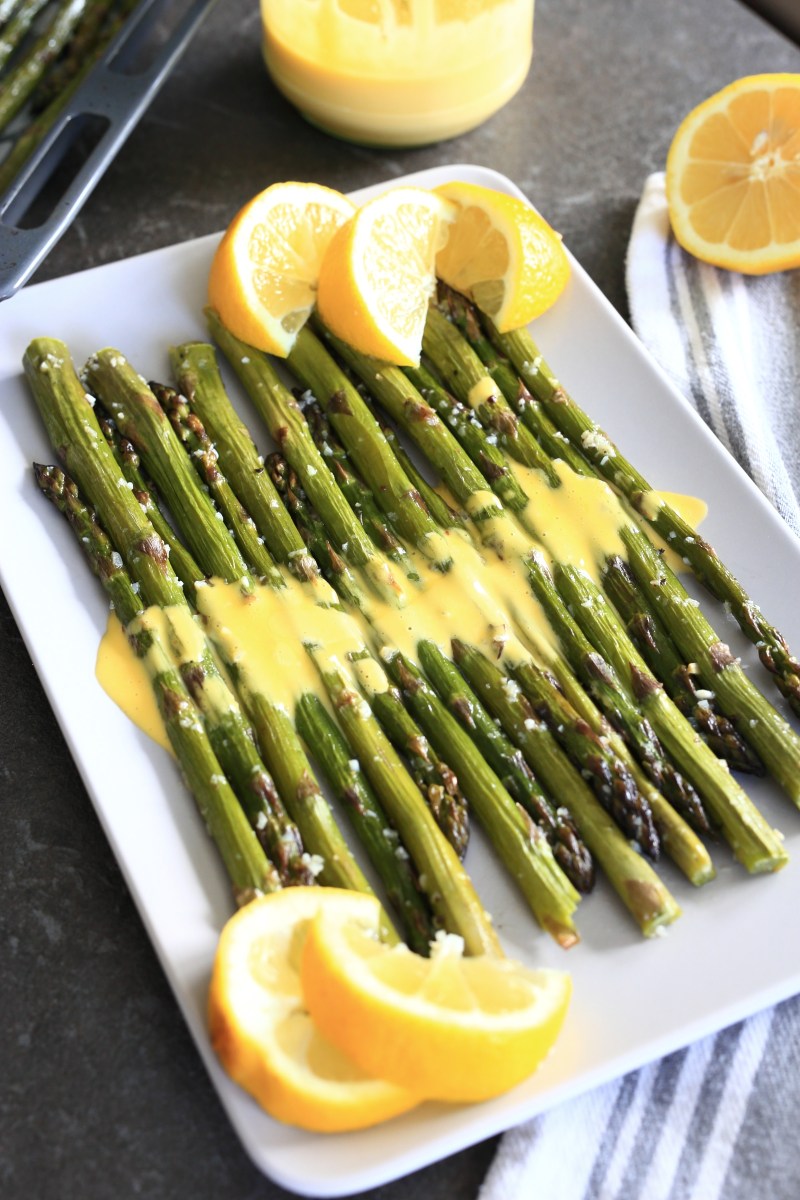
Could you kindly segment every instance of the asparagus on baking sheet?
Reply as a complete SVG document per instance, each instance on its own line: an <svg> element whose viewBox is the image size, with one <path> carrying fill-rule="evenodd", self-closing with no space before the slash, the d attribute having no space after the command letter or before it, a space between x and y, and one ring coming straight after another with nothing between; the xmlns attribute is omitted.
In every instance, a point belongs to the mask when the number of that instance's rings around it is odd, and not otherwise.
<svg viewBox="0 0 800 1200"><path fill-rule="evenodd" d="M38 14L50 0L6 0L0 7L0 20L3 24L0 34L0 71L4 68L9 59L29 31Z"/></svg>
<svg viewBox="0 0 800 1200"><path fill-rule="evenodd" d="M4 130L24 105L33 92L47 68L56 58L66 43L90 0L62 0L50 23L20 61L16 63L2 81L0 88L0 131ZM2 57L2 44L0 40L0 60Z"/></svg>

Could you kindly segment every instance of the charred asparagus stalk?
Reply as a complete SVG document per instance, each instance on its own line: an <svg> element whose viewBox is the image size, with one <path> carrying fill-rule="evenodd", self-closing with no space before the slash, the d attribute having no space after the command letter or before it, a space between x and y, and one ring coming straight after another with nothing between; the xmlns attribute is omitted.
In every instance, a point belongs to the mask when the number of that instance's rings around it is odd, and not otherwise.
<svg viewBox="0 0 800 1200"><path fill-rule="evenodd" d="M371 491L352 469L343 446L332 430L329 419L316 401L306 404L303 411L316 445L323 457L328 460L333 475L344 496L359 519L376 547L412 575L414 570L404 546L377 505Z"/></svg>
<svg viewBox="0 0 800 1200"><path fill-rule="evenodd" d="M469 736L461 727L416 666L400 653L387 652L383 655L389 674L402 692L412 712L440 753L447 753L462 780L469 780L469 800L485 831L507 864L512 865L512 874L541 925L565 948L578 940L572 917L580 896L559 869L544 835L534 824L526 819Z"/></svg>
<svg viewBox="0 0 800 1200"><path fill-rule="evenodd" d="M563 663L557 665L558 677L530 663L519 663L510 668L511 676L520 686L536 717L543 722L610 812L613 808L607 797L621 791L628 794L631 780L635 789L650 807L662 850L668 855L694 886L702 886L715 877L715 871L709 854L701 840L648 779L620 736L581 688L577 680ZM635 803L633 794L626 802Z"/></svg>
<svg viewBox="0 0 800 1200"><path fill-rule="evenodd" d="M439 826L462 860L466 851L469 827L466 804L461 794L455 774L431 752L423 735L403 706L398 693L388 687L372 697L373 710L382 727L396 749L403 755L405 763L430 807ZM276 453L267 457L267 465L277 490L328 579L344 600L358 604L360 598L351 596L348 565L332 550L323 525L309 505L294 471L282 456Z"/></svg>
<svg viewBox="0 0 800 1200"><path fill-rule="evenodd" d="M465 529L466 515L452 507L435 489L420 472L400 442L396 431L384 421L380 421L380 428L401 466L419 493L427 509L438 525L444 529Z"/></svg>
<svg viewBox="0 0 800 1200"><path fill-rule="evenodd" d="M692 662L697 662L706 687L715 692L726 711L740 722L739 726L766 766L795 804L800 806L800 738L747 677L738 661L721 641L699 607L648 541L633 529L622 532L632 571L642 586L649 589L657 608L682 653Z"/></svg>
<svg viewBox="0 0 800 1200"><path fill-rule="evenodd" d="M97 413L100 426L111 448L127 482L131 485L133 494L169 552L170 564L184 586L184 594L190 599L195 585L202 578L202 571L189 552L177 536L162 512L154 496L150 482L144 477L139 456L131 442L120 436L112 419L104 413Z"/></svg>
<svg viewBox="0 0 800 1200"><path fill-rule="evenodd" d="M17 136L9 152L0 165L0 196L10 186L28 160L47 135L64 109L108 46L124 24L138 0L120 0L103 22L92 54L84 57L68 81L64 81L55 94ZM0 35L0 40L5 40L4 35Z"/></svg>
<svg viewBox="0 0 800 1200"><path fill-rule="evenodd" d="M396 687L373 694L371 702L376 716L395 748L403 757L411 774L433 813L437 823L458 855L459 859L463 860L469 842L469 811L456 774L437 753L404 706Z"/></svg>
<svg viewBox="0 0 800 1200"><path fill-rule="evenodd" d="M264 540L265 546L272 548L278 561L287 565L298 564L293 569L300 579L313 576L314 566L296 529L283 520L280 501L248 430L227 397L212 347L204 343L188 343L171 349L170 360L181 395L186 397L190 409L199 419L217 451L221 469ZM277 568L268 574L273 586L283 586L282 575Z"/></svg>
<svg viewBox="0 0 800 1200"><path fill-rule="evenodd" d="M502 954L497 936L475 893L470 879L451 845L441 832L431 812L424 803L415 784L363 698L339 665L319 648L309 643L308 649L315 661L342 728L367 777L384 804L396 830L419 872L420 882L438 919L449 932L460 933L470 954Z"/></svg>
<svg viewBox="0 0 800 1200"><path fill-rule="evenodd" d="M485 540L494 538L494 524L503 514L501 502L512 509L524 507L527 503L496 444L489 441L484 430L471 420L469 410L457 401L424 369L406 372L358 353L318 325L321 335L334 351L361 379L371 394L422 451L457 501L466 508ZM459 442L455 441L452 431L457 429ZM459 452L462 440L466 452Z"/></svg>
<svg viewBox="0 0 800 1200"><path fill-rule="evenodd" d="M635 622L629 631L652 668L680 709L703 733L712 749L738 769L758 774L763 773L763 766L732 723L712 706L707 697L694 700L691 678L666 628L656 617L646 597L628 572L626 578L620 573L627 570L620 556L611 555L605 564L604 577L607 588L615 588L614 603L623 605L626 620ZM595 477L599 474L586 456L573 445L549 418L540 402L531 395L506 358L501 359L495 346L484 333L475 309L462 297L446 288L440 288L440 302L493 377L523 422L552 458L562 458L576 474ZM637 539L643 535L630 531Z"/></svg>
<svg viewBox="0 0 800 1200"><path fill-rule="evenodd" d="M486 325L490 337L509 358L533 396L539 401L552 421L573 444L582 451L595 468L626 496L633 506L674 549L691 564L693 571L717 598L728 603L742 630L758 649L760 659L795 712L800 714L800 664L777 629L772 625L712 548L674 508L656 494L645 479L566 391L544 359L527 329L501 334L487 320Z"/></svg>
<svg viewBox="0 0 800 1200"><path fill-rule="evenodd" d="M594 867L591 856L579 836L568 810L551 805L522 753L511 744L451 662L433 642L421 642L419 652L421 665L439 695L473 739L487 762L512 798L527 811L548 839L557 862L577 890L583 894L590 892L594 883Z"/></svg>
<svg viewBox="0 0 800 1200"><path fill-rule="evenodd" d="M511 671L517 678L537 718L545 723L555 738L593 789L601 802L624 830L630 820L625 814L638 811L642 798L637 783L624 761L618 757L606 739L597 734L584 718L575 712L560 690L556 677L531 663L523 663ZM654 812L653 821L657 830L658 823Z"/></svg>
<svg viewBox="0 0 800 1200"><path fill-rule="evenodd" d="M223 860L240 905L261 892L278 890L282 879L253 832L215 754L200 715L162 639L160 625L145 613L130 577L98 521L95 511L84 503L74 482L58 468L34 465L37 483L44 495L66 516L92 569L110 597L116 613L125 628L134 651L147 670L167 734L187 784Z"/></svg>
<svg viewBox="0 0 800 1200"><path fill-rule="evenodd" d="M622 734L636 757L658 789L688 818L703 828L708 828L701 801L693 788L669 760L650 721L645 717L608 659L608 652L599 653L594 642L590 641L573 605L568 611L541 554L534 554L529 563L530 578L535 591L560 639L563 651L585 688L611 722ZM627 831L648 851L650 822L645 821L641 829L647 839L644 843L632 828ZM639 701L646 700L654 690L648 686L650 679L643 679ZM627 647L623 644L616 661L627 654ZM653 847L657 856L657 844Z"/></svg>
<svg viewBox="0 0 800 1200"><path fill-rule="evenodd" d="M381 597L394 603L404 601L404 590L389 562L383 555L377 555L369 538L350 506L333 481L326 461L316 448L305 420L295 399L282 383L266 357L232 335L224 326L215 312L209 309L206 314L211 332L251 398L283 454L297 472L305 492L324 523L337 553L345 556L353 566L364 568L371 585ZM180 369L179 378L182 388L187 375L194 378L196 401L199 396L202 379L205 406L222 404L218 389L210 377L209 358L212 354L209 347L201 348L184 346L172 356L189 365L188 370ZM253 506L247 505L269 545L273 544L272 536L262 524ZM215 443L220 444L219 436L209 422L206 413L198 409ZM204 375L200 375L196 367L205 362Z"/></svg>
<svg viewBox="0 0 800 1200"><path fill-rule="evenodd" d="M698 686L698 669L681 658L649 598L638 585L626 562L620 556L612 556L607 559L603 576L604 587L626 625L628 633L655 675L660 679L679 709L701 733L710 747L718 757L726 759L732 769L763 776L764 767L731 722L719 710L715 694L711 691Z"/></svg>
<svg viewBox="0 0 800 1200"><path fill-rule="evenodd" d="M220 521L211 497L197 486L193 468L167 418L151 391L121 353L112 349L100 351L89 359L84 370L85 380L112 417L121 434L132 442L169 507L195 559L204 569L204 574L229 579L243 579L249 571L229 529Z"/></svg>
<svg viewBox="0 0 800 1200"><path fill-rule="evenodd" d="M594 450L607 444L597 432L598 446L594 445L595 438L588 435L583 439L581 451L553 424L543 404L518 389L517 394L517 411L543 445L552 445L559 434L562 439L558 445L559 454L577 474L602 476L598 463L605 465L605 454L595 455ZM764 714L763 701L756 689L752 687L736 691L737 710L727 715L736 718L739 727L735 728L728 722L725 726L725 743L721 746L717 738L716 748L722 758L731 754L737 764L748 764L751 770L759 770L758 760L746 743L755 746L751 731L756 731ZM797 738L785 722L777 719L780 735L767 740L768 753L774 752L774 758L768 764L778 780L788 780L800 766ZM491 346L483 334L476 331L478 318L466 302L450 293L449 310L485 363L491 359ZM637 546L641 557L649 558L652 553L650 544L641 529L625 520L619 529L622 539ZM681 626L680 614L671 613L671 632L664 631L659 637L659 646L670 639L670 632L674 641ZM708 725L707 709L693 706L695 721L702 727ZM692 603L682 586L665 567L686 607ZM669 691L671 677L668 664L661 658L660 664L670 677L659 676ZM679 650L670 649L674 659L679 660ZM506 390L510 395L514 390L506 381ZM792 796L791 782L787 788ZM606 577L610 568L606 562ZM679 677L689 677L679 671Z"/></svg>
<svg viewBox="0 0 800 1200"><path fill-rule="evenodd" d="M447 570L450 564L447 543L436 524L425 509L420 497L397 461L363 399L348 377L307 326L300 332L287 362L290 368L313 393L328 415L332 425L347 449L353 463L402 538L413 545L437 568Z"/></svg>
<svg viewBox="0 0 800 1200"><path fill-rule="evenodd" d="M409 946L425 956L436 933L430 912L409 860L378 799L356 761L352 757L347 743L321 701L310 692L299 699L296 713L298 730L308 745L313 746L315 754L336 796L347 809L350 821L358 830L359 839L368 849L368 854L386 890L387 896L394 910L402 915Z"/></svg>
<svg viewBox="0 0 800 1200"><path fill-rule="evenodd" d="M680 907L647 862L630 846L617 826L573 768L550 734L545 724L537 719L523 697L505 687L502 672L484 656L457 641L453 647L456 661L511 739L534 767L551 795L569 797L570 810L583 840L615 890L645 934L651 936L659 927L672 923L680 914Z"/></svg>
<svg viewBox="0 0 800 1200"><path fill-rule="evenodd" d="M786 864L786 855L780 835L772 829L729 773L682 717L661 686L649 673L644 662L627 640L621 622L599 589L584 574L569 565L557 569L558 586L567 603L580 617L581 624L611 663L620 679L627 668L631 686L641 697L642 711L652 720L657 733L672 756L680 762L703 797L709 813L728 841L736 857L751 872L773 871Z"/></svg>
<svg viewBox="0 0 800 1200"><path fill-rule="evenodd" d="M218 454L199 417L191 411L187 401L171 387L151 382L150 389L159 401L175 432L187 451L201 479L232 532L250 572L261 577L275 577L275 563L265 546L249 513L239 501L218 465Z"/></svg>
<svg viewBox="0 0 800 1200"><path fill-rule="evenodd" d="M476 309L467 299L440 282L437 289L437 307L459 330L499 389L499 395L506 403L502 410L516 416L552 460L562 459L579 472L585 461L561 432L545 415L539 403L530 393L507 357L501 354L484 332Z"/></svg>
<svg viewBox="0 0 800 1200"><path fill-rule="evenodd" d="M435 305L430 305L423 338L423 354L432 362L439 377L478 418L485 428L495 434L499 445L506 454L526 466L543 471L552 486L558 486L558 479L549 456L518 418L485 368L476 355L464 353L465 342L459 330Z"/></svg>
<svg viewBox="0 0 800 1200"><path fill-rule="evenodd" d="M345 559L334 550L324 525L308 501L296 472L278 451L266 457L265 466L278 494L324 576L335 589L342 599L358 608L362 606L362 589Z"/></svg>

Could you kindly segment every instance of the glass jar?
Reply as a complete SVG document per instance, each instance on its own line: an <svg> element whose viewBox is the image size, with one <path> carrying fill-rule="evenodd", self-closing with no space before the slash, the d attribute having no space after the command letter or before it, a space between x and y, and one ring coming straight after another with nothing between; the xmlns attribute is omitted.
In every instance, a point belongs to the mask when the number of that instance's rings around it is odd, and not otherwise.
<svg viewBox="0 0 800 1200"><path fill-rule="evenodd" d="M348 140L380 146L419 145L453 137L478 125L504 105L522 85L531 63L534 0L261 0L265 36L264 56L275 85L313 124Z"/></svg>

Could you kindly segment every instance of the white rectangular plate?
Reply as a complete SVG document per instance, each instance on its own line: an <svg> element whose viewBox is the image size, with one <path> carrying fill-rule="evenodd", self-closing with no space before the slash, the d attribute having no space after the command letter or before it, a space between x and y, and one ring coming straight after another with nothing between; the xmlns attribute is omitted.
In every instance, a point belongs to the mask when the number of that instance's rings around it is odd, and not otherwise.
<svg viewBox="0 0 800 1200"><path fill-rule="evenodd" d="M216 1088L250 1156L280 1185L311 1196L337 1196L372 1187L434 1161L800 990L800 815L767 783L748 787L771 821L783 829L793 862L776 877L748 878L722 847L714 847L718 879L697 893L666 863L661 872L685 911L665 938L646 942L602 883L577 913L583 942L566 956L539 932L477 833L467 865L510 953L536 965L568 967L574 975L574 999L562 1037L536 1078L494 1102L466 1108L428 1105L383 1126L351 1135L315 1136L274 1123L222 1073L210 1049L204 1021L205 997L217 935L233 908L220 864L168 757L131 726L97 686L93 666L108 607L62 520L37 494L29 464L54 459L21 374L20 359L31 337L44 334L66 340L78 365L103 344L117 346L146 378L168 378L168 345L206 336L202 315L207 272L217 237L209 237L29 288L3 306L0 357L0 440L5 458L0 480L0 509L4 514L0 578L74 757ZM536 340L563 382L658 488L700 494L711 507L703 530L794 647L800 646L800 546L755 487L661 374L630 331L578 264L558 305L536 322ZM471 180L519 195L509 180L481 168L454 165L400 180L428 187L453 179ZM748 645L712 604L713 620L773 699L777 696ZM260 443L265 440L238 387L230 379L231 393Z"/></svg>

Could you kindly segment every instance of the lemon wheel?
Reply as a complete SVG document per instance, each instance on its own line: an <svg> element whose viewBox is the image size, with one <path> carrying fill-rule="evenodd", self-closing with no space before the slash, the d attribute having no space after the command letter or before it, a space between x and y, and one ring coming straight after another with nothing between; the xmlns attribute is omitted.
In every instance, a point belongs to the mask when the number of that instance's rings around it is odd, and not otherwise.
<svg viewBox="0 0 800 1200"><path fill-rule="evenodd" d="M800 266L800 74L768 74L745 77L716 93L693 110L678 127L667 157L666 184L671 223L676 239L689 253L712 264L752 275Z"/></svg>

